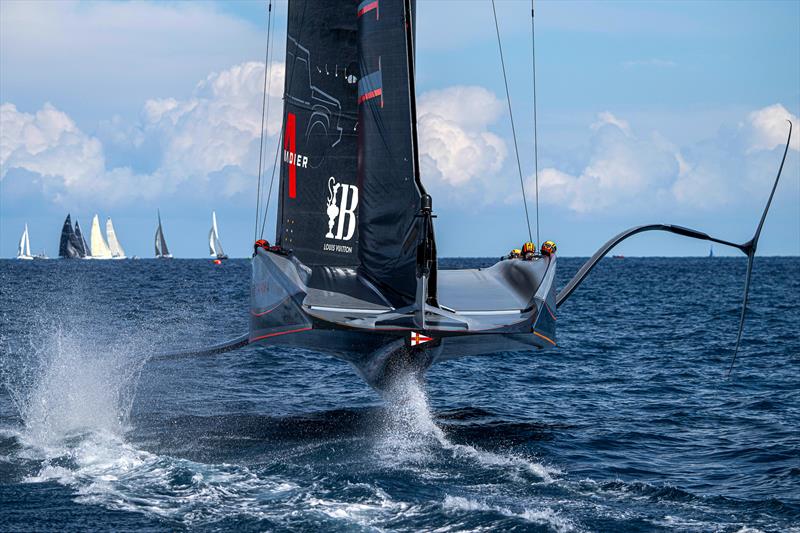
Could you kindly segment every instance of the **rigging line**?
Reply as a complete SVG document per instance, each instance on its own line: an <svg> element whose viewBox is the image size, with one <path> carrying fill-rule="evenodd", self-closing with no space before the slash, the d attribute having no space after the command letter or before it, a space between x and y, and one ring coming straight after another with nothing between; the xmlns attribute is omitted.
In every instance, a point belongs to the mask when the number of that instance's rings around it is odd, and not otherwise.
<svg viewBox="0 0 800 533"><path fill-rule="evenodd" d="M495 0L492 0L492 7L500 56L508 107L510 118L516 158L525 211L529 240L533 241L530 221L520 160L516 133L506 72L502 47L495 5Z"/></svg>
<svg viewBox="0 0 800 533"><path fill-rule="evenodd" d="M259 239L262 239L264 233L274 183L275 172L277 165L278 155L282 144L283 130L283 128L277 142L275 155L273 163L269 189L263 215L260 233L259 234ZM270 61L271 62L274 51L274 46L271 46ZM268 87L271 87L271 78L270 76ZM267 105L267 112L269 112L269 99ZM273 19L273 27L274 29L275 19ZM273 40L274 38L274 31L273 33Z"/></svg>
<svg viewBox="0 0 800 533"><path fill-rule="evenodd" d="M538 158L538 143L537 120L537 103L536 80L535 42L535 8L534 4L535 0L531 0L531 18L532 40L532 62L533 84L533 115L534 137L534 152L535 174L535 197L536 207L535 211L536 217L536 226L537 242L541 244L540 237L539 206Z"/></svg>
<svg viewBox="0 0 800 533"><path fill-rule="evenodd" d="M267 95L267 89L269 65L270 44L272 12L272 1L270 0L268 9L267 32L265 59L265 66L262 103L262 108L258 170L257 201L254 228L254 240L258 239L258 224L260 212L261 188L262 166L265 135L265 122Z"/></svg>
<svg viewBox="0 0 800 533"><path fill-rule="evenodd" d="M283 131L279 137L278 142L276 146L276 150L273 164L269 190L264 212L261 229L260 236L262 239L265 228L269 206L271 199L276 168L277 168L277 163L278 157L282 143L283 137Z"/></svg>

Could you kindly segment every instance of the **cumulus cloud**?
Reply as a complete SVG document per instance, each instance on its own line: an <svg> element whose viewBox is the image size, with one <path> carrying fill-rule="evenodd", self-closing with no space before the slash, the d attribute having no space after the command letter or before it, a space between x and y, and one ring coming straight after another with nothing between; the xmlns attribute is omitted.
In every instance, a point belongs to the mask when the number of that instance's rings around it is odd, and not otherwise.
<svg viewBox="0 0 800 533"><path fill-rule="evenodd" d="M191 193L201 194L210 185L216 193L229 196L250 190L256 172L261 123L261 104L264 74L264 63L248 62L210 75L198 84L192 96L183 100L169 98L148 100L143 106L140 124L128 127L116 118L101 124L99 130L112 148L126 147L137 157L136 149L151 147L152 171L136 173L129 165L109 166L101 140L82 132L67 114L48 104L34 114L21 112L11 103L1 105L0 180L18 168L42 177L40 183L45 194L55 201L89 199L106 204L124 201L130 202L176 192L185 184ZM276 136L280 128L280 97L282 93L283 63L273 63L270 72L270 102L272 110L267 128L268 135Z"/></svg>
<svg viewBox="0 0 800 533"><path fill-rule="evenodd" d="M418 122L420 153L422 172L426 182L434 190L457 196L478 189L491 191L491 184L502 167L508 153L505 141L487 129L499 118L504 104L492 93L485 88L473 86L456 86L445 89L427 92L418 99Z"/></svg>
<svg viewBox="0 0 800 533"><path fill-rule="evenodd" d="M539 182L542 201L565 207L579 213L600 212L611 208L627 212L662 210L679 207L711 209L761 193L774 174L776 159L772 151L785 145L788 128L786 119L798 120L779 103L750 113L738 128L722 128L716 137L692 146L680 148L657 133L642 135L632 130L628 122L608 112L599 113L597 121L590 126L594 133L590 141L590 154L578 173L570 173L557 168L546 168L541 171ZM793 139L791 149L800 151L800 144Z"/></svg>
<svg viewBox="0 0 800 533"><path fill-rule="evenodd" d="M750 151L769 150L779 146L785 146L788 130L787 120L791 120L794 125L798 127L798 117L792 114L782 104L775 104L753 112L748 115L747 122L744 127L749 131ZM800 136L795 132L792 137L790 147L796 151L800 151Z"/></svg>

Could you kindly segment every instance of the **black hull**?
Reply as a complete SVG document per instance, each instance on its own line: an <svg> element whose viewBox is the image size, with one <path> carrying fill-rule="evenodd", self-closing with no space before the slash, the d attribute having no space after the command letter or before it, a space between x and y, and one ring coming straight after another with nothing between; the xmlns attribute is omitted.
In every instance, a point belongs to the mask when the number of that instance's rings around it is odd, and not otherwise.
<svg viewBox="0 0 800 533"><path fill-rule="evenodd" d="M425 313L413 306L401 309L392 308L373 285L350 269L310 269L291 257L260 250L253 260L249 341L311 350L327 354L350 363L367 383L375 389L382 390L393 373L399 369L412 369L422 374L434 363L459 357L496 354L506 351L545 349L555 346L555 294L553 285L556 257L543 257L534 262L515 260L501 262L489 269L470 271L443 271L439 272L440 308L425 307ZM432 339L417 346L413 340L416 334ZM511 303L517 303L517 309L507 309Z"/></svg>

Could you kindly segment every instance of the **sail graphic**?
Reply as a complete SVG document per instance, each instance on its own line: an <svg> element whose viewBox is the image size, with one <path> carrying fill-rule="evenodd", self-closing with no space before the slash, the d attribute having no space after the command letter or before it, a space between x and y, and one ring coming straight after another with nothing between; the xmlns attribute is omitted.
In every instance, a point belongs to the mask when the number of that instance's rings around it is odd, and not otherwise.
<svg viewBox="0 0 800 533"><path fill-rule="evenodd" d="M116 259L122 259L126 258L124 250L117 239L113 224L111 218L108 216L106 223L106 236L108 244L112 257Z"/></svg>
<svg viewBox="0 0 800 533"><path fill-rule="evenodd" d="M359 241L358 227L359 193L357 185L357 84L359 78L356 11L360 0L292 0L288 6L288 32L286 46L285 102L281 151L280 182L276 242L286 249L291 249L296 257L306 265L357 266Z"/></svg>
<svg viewBox="0 0 800 533"><path fill-rule="evenodd" d="M74 231L76 246L79 251L81 259L83 258L91 256L91 250L86 241L83 235L81 230L77 218L75 224Z"/></svg>
<svg viewBox="0 0 800 533"><path fill-rule="evenodd" d="M212 211L212 225L209 234L209 254L219 259L227 259L227 255L225 254L219 239L215 211Z"/></svg>
<svg viewBox="0 0 800 533"><path fill-rule="evenodd" d="M158 211L158 225L157 230L155 236L155 257L167 259L173 257L170 253L165 239L160 216L160 211Z"/></svg>
<svg viewBox="0 0 800 533"><path fill-rule="evenodd" d="M59 250L59 257L72 259L82 257L82 242L75 233L72 224L70 215L68 214L63 225L60 239Z"/></svg>
<svg viewBox="0 0 800 533"><path fill-rule="evenodd" d="M27 224L25 224L24 231L21 237L18 248L17 259L33 259L33 256L31 255L30 248L29 234Z"/></svg>
<svg viewBox="0 0 800 533"><path fill-rule="evenodd" d="M112 255L111 251L102 234L99 222L99 218L97 214L95 214L92 221L90 237L92 254L91 257L95 259L111 259Z"/></svg>

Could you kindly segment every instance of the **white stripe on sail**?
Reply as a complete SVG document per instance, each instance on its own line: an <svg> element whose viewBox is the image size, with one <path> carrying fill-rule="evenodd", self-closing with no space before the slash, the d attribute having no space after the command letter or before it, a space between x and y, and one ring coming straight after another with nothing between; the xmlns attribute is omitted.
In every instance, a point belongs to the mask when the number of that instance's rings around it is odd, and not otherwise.
<svg viewBox="0 0 800 533"><path fill-rule="evenodd" d="M95 214L92 222L90 244L92 253L91 257L98 259L110 259L112 256L111 252L101 232L98 215Z"/></svg>

